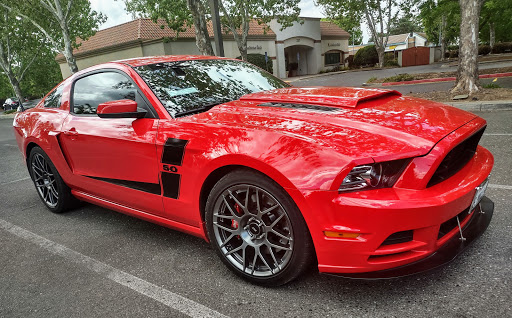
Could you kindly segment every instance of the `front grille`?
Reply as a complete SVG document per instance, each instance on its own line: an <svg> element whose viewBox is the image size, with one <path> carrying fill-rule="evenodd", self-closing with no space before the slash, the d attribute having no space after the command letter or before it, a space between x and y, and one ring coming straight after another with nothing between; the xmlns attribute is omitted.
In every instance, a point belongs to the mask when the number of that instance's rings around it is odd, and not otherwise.
<svg viewBox="0 0 512 318"><path fill-rule="evenodd" d="M459 219L459 223L463 223L468 216L469 218L469 207L463 211L456 216L452 218L441 224L438 235L438 239L442 238L444 236L450 232L452 230L457 227L458 227L457 216Z"/></svg>
<svg viewBox="0 0 512 318"><path fill-rule="evenodd" d="M405 231L397 232L389 236L380 246L389 245L403 243L412 241L413 239L413 230L407 230L409 231Z"/></svg>
<svg viewBox="0 0 512 318"><path fill-rule="evenodd" d="M455 174L469 162L475 153L480 139L486 127L483 128L459 144L450 151L443 160L428 183L427 187L433 186L449 178Z"/></svg>

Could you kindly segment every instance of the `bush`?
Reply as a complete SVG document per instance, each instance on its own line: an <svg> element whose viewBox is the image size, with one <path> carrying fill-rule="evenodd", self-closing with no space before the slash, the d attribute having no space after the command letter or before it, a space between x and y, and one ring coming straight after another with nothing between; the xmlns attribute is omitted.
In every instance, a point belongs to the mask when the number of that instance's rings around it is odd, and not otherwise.
<svg viewBox="0 0 512 318"><path fill-rule="evenodd" d="M248 54L248 62L253 64L261 68L262 69L267 71L272 74L273 72L273 66L272 59L268 58L268 62L266 64L265 60L265 56L264 54L254 53L250 53L252 54ZM241 59L241 56L238 56L237 59Z"/></svg>
<svg viewBox="0 0 512 318"><path fill-rule="evenodd" d="M411 74L403 73L405 74L400 74L390 77L384 79L384 82L398 82L409 81L414 80L414 76L410 75Z"/></svg>
<svg viewBox="0 0 512 318"><path fill-rule="evenodd" d="M399 65L397 60L396 59L392 59L390 60L385 60L384 65L384 67L398 67L401 65Z"/></svg>
<svg viewBox="0 0 512 318"><path fill-rule="evenodd" d="M501 88L501 86L495 83L491 82L491 83L484 85L483 84L483 88L491 89L500 88Z"/></svg>
<svg viewBox="0 0 512 318"><path fill-rule="evenodd" d="M375 45L369 45L358 50L354 56L354 65L357 66L364 66L368 65L373 66L379 62L378 54Z"/></svg>
<svg viewBox="0 0 512 318"><path fill-rule="evenodd" d="M490 53L491 51L491 50L490 46L486 45L480 45L478 49L478 54L481 55L486 55Z"/></svg>
<svg viewBox="0 0 512 318"><path fill-rule="evenodd" d="M354 55L349 55L345 60L346 63L348 63L348 67L350 68L354 68L355 67L354 62Z"/></svg>
<svg viewBox="0 0 512 318"><path fill-rule="evenodd" d="M8 110L3 113L5 114L9 114L14 113L18 110L16 109L10 109L12 110Z"/></svg>
<svg viewBox="0 0 512 318"><path fill-rule="evenodd" d="M456 50L452 50L448 53L450 53L449 57L452 58L458 58L459 54L459 50L458 49Z"/></svg>
<svg viewBox="0 0 512 318"><path fill-rule="evenodd" d="M505 53L506 52L512 50L512 43L508 42L501 42L495 44L492 50L492 53L497 54Z"/></svg>

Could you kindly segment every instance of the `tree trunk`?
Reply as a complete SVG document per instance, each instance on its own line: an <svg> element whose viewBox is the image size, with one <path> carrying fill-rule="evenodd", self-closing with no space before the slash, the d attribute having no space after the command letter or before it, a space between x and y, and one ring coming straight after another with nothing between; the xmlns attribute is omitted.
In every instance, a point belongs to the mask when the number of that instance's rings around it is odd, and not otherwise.
<svg viewBox="0 0 512 318"><path fill-rule="evenodd" d="M478 63L477 59L478 55L478 47L479 21L480 11L482 4L482 0L459 0L461 11L461 21L459 47L459 62L457 74L457 79L454 87L451 92L459 94L465 93L470 95L477 92L480 88L478 73Z"/></svg>
<svg viewBox="0 0 512 318"><path fill-rule="evenodd" d="M493 49L495 44L495 26L494 22L490 22L489 24L490 34L490 39L489 44L491 48L491 53Z"/></svg>
<svg viewBox="0 0 512 318"><path fill-rule="evenodd" d="M62 53L66 59L68 65L70 69L72 74L78 72L78 68L76 62L73 52L70 35L69 34L69 30L66 25L66 28L62 28L65 47L63 52Z"/></svg>
<svg viewBox="0 0 512 318"><path fill-rule="evenodd" d="M441 61L443 61L445 60L446 48L446 26L447 24L446 17L444 14L442 17L440 33L441 54Z"/></svg>
<svg viewBox="0 0 512 318"><path fill-rule="evenodd" d="M385 49L385 47L383 46L379 46L377 47L376 48L378 54L379 62L378 64L381 69L384 65Z"/></svg>
<svg viewBox="0 0 512 318"><path fill-rule="evenodd" d="M11 70L7 70L5 73L5 74L7 77L16 96L20 102L21 104L23 101L23 95L20 86L19 82L14 74Z"/></svg>
<svg viewBox="0 0 512 318"><path fill-rule="evenodd" d="M187 0L188 7L192 14L194 22L195 33L196 37L196 44L201 54L214 56L215 55L212 47L207 27L205 15L205 10L200 0Z"/></svg>

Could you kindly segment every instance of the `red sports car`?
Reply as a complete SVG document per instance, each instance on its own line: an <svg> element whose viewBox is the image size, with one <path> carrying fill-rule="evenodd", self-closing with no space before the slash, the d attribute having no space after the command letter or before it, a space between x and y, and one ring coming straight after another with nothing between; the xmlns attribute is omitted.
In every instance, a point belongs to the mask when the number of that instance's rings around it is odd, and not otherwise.
<svg viewBox="0 0 512 318"><path fill-rule="evenodd" d="M47 208L56 213L64 212L80 199L198 236L210 242L222 260L233 272L250 281L265 285L281 285L297 277L315 261L320 272L353 277L389 277L411 274L446 263L486 229L494 209L493 202L483 196L494 161L491 153L478 144L487 123L473 114L434 102L407 97L391 90L329 87L295 88L253 65L238 60L199 56L164 56L111 62L86 69L64 80L34 108L18 114L14 121L15 135L38 193Z"/></svg>

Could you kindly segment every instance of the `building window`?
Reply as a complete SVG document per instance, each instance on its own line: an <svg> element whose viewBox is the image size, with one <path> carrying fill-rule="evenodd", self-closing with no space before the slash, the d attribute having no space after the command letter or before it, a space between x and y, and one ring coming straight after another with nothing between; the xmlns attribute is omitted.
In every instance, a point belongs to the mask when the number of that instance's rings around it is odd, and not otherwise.
<svg viewBox="0 0 512 318"><path fill-rule="evenodd" d="M330 53L325 53L325 65L329 65L340 64L341 58L341 52L332 52Z"/></svg>

